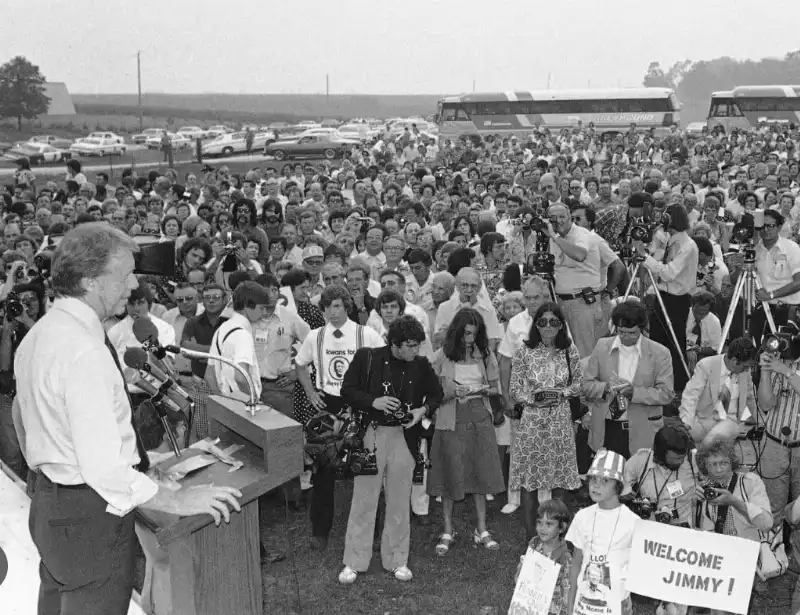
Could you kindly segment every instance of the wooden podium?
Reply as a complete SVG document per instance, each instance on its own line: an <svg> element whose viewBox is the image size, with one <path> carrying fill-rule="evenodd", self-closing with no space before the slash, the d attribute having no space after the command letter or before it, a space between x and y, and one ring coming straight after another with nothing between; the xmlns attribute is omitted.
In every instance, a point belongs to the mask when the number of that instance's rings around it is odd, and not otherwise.
<svg viewBox="0 0 800 615"><path fill-rule="evenodd" d="M242 492L241 513L232 513L229 525L223 522L217 528L208 514L185 517L149 511L138 511L137 532L147 557L147 566L142 596L142 607L146 613L156 615L263 615L258 502L260 496L299 475L303 466L302 426L277 411L264 407L251 417L243 403L213 395L207 401L210 436L220 437L219 447L223 449L233 444L244 445L232 456L245 464L235 472L229 472L231 466L218 462L181 480L183 488L210 483L235 487ZM158 466L168 468L179 461L173 457ZM181 458L204 453L188 448Z"/></svg>

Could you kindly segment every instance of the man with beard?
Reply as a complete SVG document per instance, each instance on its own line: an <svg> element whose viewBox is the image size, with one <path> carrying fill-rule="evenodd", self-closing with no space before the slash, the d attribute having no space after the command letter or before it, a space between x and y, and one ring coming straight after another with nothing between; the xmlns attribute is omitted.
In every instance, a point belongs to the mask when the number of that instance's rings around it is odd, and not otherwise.
<svg viewBox="0 0 800 615"><path fill-rule="evenodd" d="M257 221L256 206L253 200L249 199L242 199L235 204L233 208L234 228L243 234L247 240L257 241L260 245L259 257L263 270L269 255L269 240L265 231L257 226Z"/></svg>

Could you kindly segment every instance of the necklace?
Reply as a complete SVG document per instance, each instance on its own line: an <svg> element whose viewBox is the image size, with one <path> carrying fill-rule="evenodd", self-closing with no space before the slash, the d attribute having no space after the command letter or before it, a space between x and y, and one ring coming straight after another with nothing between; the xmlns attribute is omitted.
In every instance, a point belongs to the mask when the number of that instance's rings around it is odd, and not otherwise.
<svg viewBox="0 0 800 615"><path fill-rule="evenodd" d="M612 532L609 542L608 546L603 555L604 559L606 558L611 549L613 542L614 537L621 514L621 512L623 505L620 504L618 507L618 513ZM593 551L596 519L599 511L599 505L596 511L593 519L592 530L592 537L590 541L590 558Z"/></svg>

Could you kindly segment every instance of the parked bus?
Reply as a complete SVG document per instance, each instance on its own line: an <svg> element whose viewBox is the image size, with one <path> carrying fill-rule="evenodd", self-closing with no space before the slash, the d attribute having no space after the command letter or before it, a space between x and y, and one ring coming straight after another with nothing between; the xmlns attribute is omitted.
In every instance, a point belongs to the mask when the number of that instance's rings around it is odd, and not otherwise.
<svg viewBox="0 0 800 615"><path fill-rule="evenodd" d="M787 123L800 124L800 86L739 86L730 91L712 93L708 117L708 129L720 126L728 131L734 128L746 130L755 128L761 123Z"/></svg>
<svg viewBox="0 0 800 615"><path fill-rule="evenodd" d="M586 128L591 122L599 132L619 132L627 130L634 122L639 129L657 128L657 132L668 132L670 126L679 122L680 104L671 88L631 88L627 89L588 90L550 90L526 92L475 93L442 98L438 104L437 121L441 137L451 138L469 135L502 134L527 135L538 126L556 130L575 127L580 121Z"/></svg>

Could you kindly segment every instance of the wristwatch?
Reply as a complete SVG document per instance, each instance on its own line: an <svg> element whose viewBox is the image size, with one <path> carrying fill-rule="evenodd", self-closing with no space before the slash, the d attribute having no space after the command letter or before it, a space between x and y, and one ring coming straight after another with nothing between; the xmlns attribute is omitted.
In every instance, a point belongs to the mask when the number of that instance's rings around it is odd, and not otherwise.
<svg viewBox="0 0 800 615"><path fill-rule="evenodd" d="M430 418L431 414L431 410L429 405L425 404L424 403L421 407L425 408L425 416L426 416Z"/></svg>
<svg viewBox="0 0 800 615"><path fill-rule="evenodd" d="M770 291L768 294L770 300L773 300L774 298L774 291Z"/></svg>

